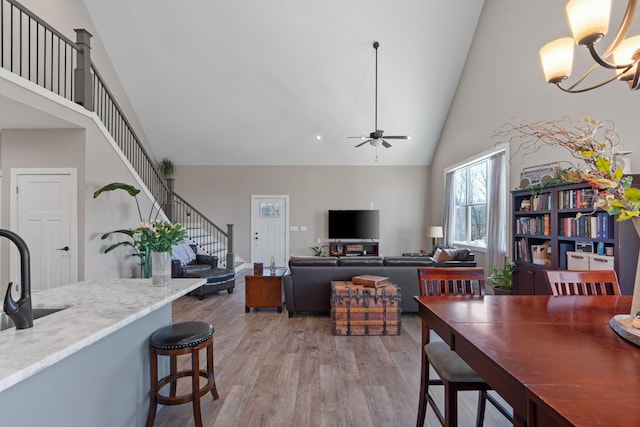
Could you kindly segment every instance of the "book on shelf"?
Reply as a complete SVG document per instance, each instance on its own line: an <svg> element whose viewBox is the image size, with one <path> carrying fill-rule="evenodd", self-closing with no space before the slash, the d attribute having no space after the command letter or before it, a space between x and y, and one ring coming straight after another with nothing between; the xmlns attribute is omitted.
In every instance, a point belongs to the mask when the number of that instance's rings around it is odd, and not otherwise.
<svg viewBox="0 0 640 427"><path fill-rule="evenodd" d="M572 209L593 207L594 203L594 199L596 195L595 191L590 188L586 188L582 189L576 189L560 191L558 194L558 209Z"/></svg>
<svg viewBox="0 0 640 427"><path fill-rule="evenodd" d="M520 239L515 242L515 246L516 260L527 262L530 262L529 250L528 243L528 239Z"/></svg>

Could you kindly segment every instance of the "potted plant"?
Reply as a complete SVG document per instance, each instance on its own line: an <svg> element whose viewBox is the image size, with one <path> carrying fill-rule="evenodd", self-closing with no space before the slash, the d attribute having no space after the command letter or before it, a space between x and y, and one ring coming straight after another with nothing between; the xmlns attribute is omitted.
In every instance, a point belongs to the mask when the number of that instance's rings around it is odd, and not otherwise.
<svg viewBox="0 0 640 427"><path fill-rule="evenodd" d="M324 245L317 245L319 246L310 247L310 249L314 252L314 256L322 257L326 256L325 249L328 247Z"/></svg>
<svg viewBox="0 0 640 427"><path fill-rule="evenodd" d="M488 284L493 291L493 294L498 295L507 295L512 293L512 281L515 264L514 262L508 262L502 269L495 266L490 267L492 272L490 276L488 276Z"/></svg>
<svg viewBox="0 0 640 427"><path fill-rule="evenodd" d="M152 271L152 265L151 258L152 252L166 252L170 255L172 246L186 237L186 231L182 225L178 223L157 220L159 210L154 212L154 205L152 205L148 218L143 218L137 196L141 191L130 184L114 182L103 187L94 192L94 198L105 192L120 190L125 191L135 199L137 208L140 218L140 222L138 226L126 229L120 229L105 233L100 238L104 240L115 234L127 236L126 240L112 244L103 251L107 253L121 246L131 246L134 250L134 255L140 258L142 276L146 278L151 277Z"/></svg>
<svg viewBox="0 0 640 427"><path fill-rule="evenodd" d="M173 175L175 167L174 166L173 162L166 158L163 158L160 163L159 165L159 169L165 179L171 178Z"/></svg>

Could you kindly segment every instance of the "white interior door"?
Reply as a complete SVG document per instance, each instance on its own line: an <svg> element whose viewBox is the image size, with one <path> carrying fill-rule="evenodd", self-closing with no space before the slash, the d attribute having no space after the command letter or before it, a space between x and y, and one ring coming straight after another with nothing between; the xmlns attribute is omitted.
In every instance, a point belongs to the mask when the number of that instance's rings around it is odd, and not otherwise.
<svg viewBox="0 0 640 427"><path fill-rule="evenodd" d="M252 254L251 252L252 262L261 262L268 268L272 255L275 259L276 266L286 266L289 254L289 232L288 228L289 218L289 196L272 196L252 195L251 224Z"/></svg>
<svg viewBox="0 0 640 427"><path fill-rule="evenodd" d="M12 174L12 214L11 221L12 227L25 241L29 249L31 265L31 286L33 290L45 290L77 281L77 184L76 171L71 169L13 169ZM17 275L19 271L19 258L14 246L12 250L12 279L17 283Z"/></svg>

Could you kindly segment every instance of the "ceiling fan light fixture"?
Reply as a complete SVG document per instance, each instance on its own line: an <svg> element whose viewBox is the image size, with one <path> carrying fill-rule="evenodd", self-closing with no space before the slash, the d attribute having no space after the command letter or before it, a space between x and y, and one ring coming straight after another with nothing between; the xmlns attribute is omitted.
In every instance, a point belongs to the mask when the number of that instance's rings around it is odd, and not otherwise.
<svg viewBox="0 0 640 427"><path fill-rule="evenodd" d="M373 47L375 50L375 110L374 119L375 131L371 132L368 136L362 135L359 137L346 137L349 138L358 138L365 142L360 143L355 146L357 148L366 144L367 142L371 145L376 147L381 144L386 148L392 147L390 144L382 138L395 139L410 139L410 136L384 136L384 131L379 129L377 120L378 104L378 49L380 45L378 41L373 42Z"/></svg>

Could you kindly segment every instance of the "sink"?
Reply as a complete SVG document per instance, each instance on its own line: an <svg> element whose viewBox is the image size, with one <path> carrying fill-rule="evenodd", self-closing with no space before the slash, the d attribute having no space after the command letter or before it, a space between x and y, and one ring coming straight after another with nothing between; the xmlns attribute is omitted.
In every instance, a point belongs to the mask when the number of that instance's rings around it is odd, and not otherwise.
<svg viewBox="0 0 640 427"><path fill-rule="evenodd" d="M32 308L33 316L33 320L38 319L55 313L64 310L69 307L59 307L55 308ZM15 327L15 326L11 318L5 313L1 311L0 316L0 331Z"/></svg>

